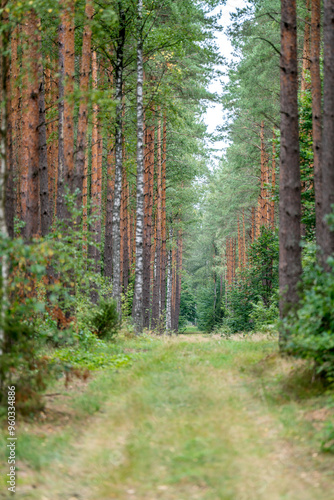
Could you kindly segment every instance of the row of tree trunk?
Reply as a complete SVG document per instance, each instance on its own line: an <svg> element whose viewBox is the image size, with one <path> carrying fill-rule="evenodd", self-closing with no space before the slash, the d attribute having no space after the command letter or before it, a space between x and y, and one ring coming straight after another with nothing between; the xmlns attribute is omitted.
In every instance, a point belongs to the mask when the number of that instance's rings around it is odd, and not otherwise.
<svg viewBox="0 0 334 500"><path fill-rule="evenodd" d="M103 274L112 281L114 297L121 312L121 295L130 299L129 290L134 285L133 318L138 330L146 328L177 330L180 304L182 265L182 233L173 219L167 222L166 197L168 126L166 114L152 103L147 118L143 106L143 53L140 35L137 50L137 139L136 180L129 179L129 165L134 163L126 145L125 118L126 111L123 76L124 64L125 22L121 11L119 33L116 46L116 65L107 67L92 46L91 22L94 12L91 2L87 0L85 9L86 23L83 32L79 79L80 101L77 115L74 107L75 51L74 1L62 0L58 42L58 57L52 60L42 57L39 21L34 10L30 10L23 26L15 28L11 36L11 57L5 84L7 95L8 121L6 125L7 173L6 217L9 234L14 237L14 218L25 224L16 230L28 241L35 237L45 236L57 221L81 227L93 242L86 250L96 273ZM116 117L112 127L106 127L97 102L91 103L90 95L98 92L103 84L115 92ZM74 197L77 213L74 217L67 200L68 194ZM91 298L97 302L98 294L93 287ZM22 85L17 84L21 77Z"/></svg>

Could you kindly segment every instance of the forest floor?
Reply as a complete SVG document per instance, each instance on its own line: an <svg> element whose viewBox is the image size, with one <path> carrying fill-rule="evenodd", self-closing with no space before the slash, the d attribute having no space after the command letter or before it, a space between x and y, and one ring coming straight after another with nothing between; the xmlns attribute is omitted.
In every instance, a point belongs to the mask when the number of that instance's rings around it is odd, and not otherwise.
<svg viewBox="0 0 334 500"><path fill-rule="evenodd" d="M233 340L194 334L170 338L145 337L137 340L123 340L123 352L135 355L132 364L115 370L100 370L89 381L73 380L67 388L59 385L53 386L46 408L36 420L20 422L18 437L19 462L17 496L21 499L58 500L102 500L106 499L129 500L191 500L311 500L332 499L334 487L334 455L321 452L321 443L334 413L334 393L325 391L318 382L312 382L311 373L302 362L278 357L277 341L260 335L244 339L238 336ZM4 492L0 498L8 498Z"/></svg>

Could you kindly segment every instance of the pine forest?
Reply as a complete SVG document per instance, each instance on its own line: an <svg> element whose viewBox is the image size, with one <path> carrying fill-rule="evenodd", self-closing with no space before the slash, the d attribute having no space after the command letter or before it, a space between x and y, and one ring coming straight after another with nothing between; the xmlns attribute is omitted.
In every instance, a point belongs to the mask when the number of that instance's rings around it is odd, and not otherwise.
<svg viewBox="0 0 334 500"><path fill-rule="evenodd" d="M1 479L0 498L116 500L280 500L331 500L334 481L334 0L0 0L0 467Z"/></svg>

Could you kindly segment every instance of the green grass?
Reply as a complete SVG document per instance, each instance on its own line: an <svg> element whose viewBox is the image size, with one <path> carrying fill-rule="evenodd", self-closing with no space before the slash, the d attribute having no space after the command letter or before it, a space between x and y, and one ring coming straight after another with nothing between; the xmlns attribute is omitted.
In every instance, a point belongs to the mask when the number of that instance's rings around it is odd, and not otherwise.
<svg viewBox="0 0 334 500"><path fill-rule="evenodd" d="M69 427L58 430L54 435L30 438L22 432L21 458L24 475L20 478L22 498L68 498L77 496L86 500L95 499L187 500L191 498L205 500L274 500L278 499L295 500L331 499L333 486L333 457L320 450L322 428L316 428L307 416L311 411L329 406L333 398L319 383L312 384L306 365L278 357L276 341L265 339L228 340L186 335L170 339L145 338L119 341L118 348L134 356L132 364L117 371L104 370L91 381L87 390L72 400L73 420ZM73 438L69 440L69 428L74 430ZM33 483L37 484L37 489L28 488Z"/></svg>

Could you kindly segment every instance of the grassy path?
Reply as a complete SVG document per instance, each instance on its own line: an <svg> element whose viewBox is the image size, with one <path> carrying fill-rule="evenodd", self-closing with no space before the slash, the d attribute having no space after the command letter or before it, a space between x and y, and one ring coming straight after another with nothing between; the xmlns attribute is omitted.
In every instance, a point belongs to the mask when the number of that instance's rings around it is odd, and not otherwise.
<svg viewBox="0 0 334 500"><path fill-rule="evenodd" d="M121 370L115 375L105 374L94 381L95 389L100 391L105 401L101 411L76 424L76 437L71 439L69 429L62 437L64 442L52 461L40 462L41 470L35 471L30 467L22 466L18 497L45 500L104 500L108 499L127 500L188 500L192 499L211 500L316 500L333 498L334 475L333 471L334 459L329 455L321 454L315 434L316 426L310 415L324 400L305 385L289 385L291 366L275 357L275 341L233 341L192 337L154 341L140 345L147 352L131 367Z"/></svg>

